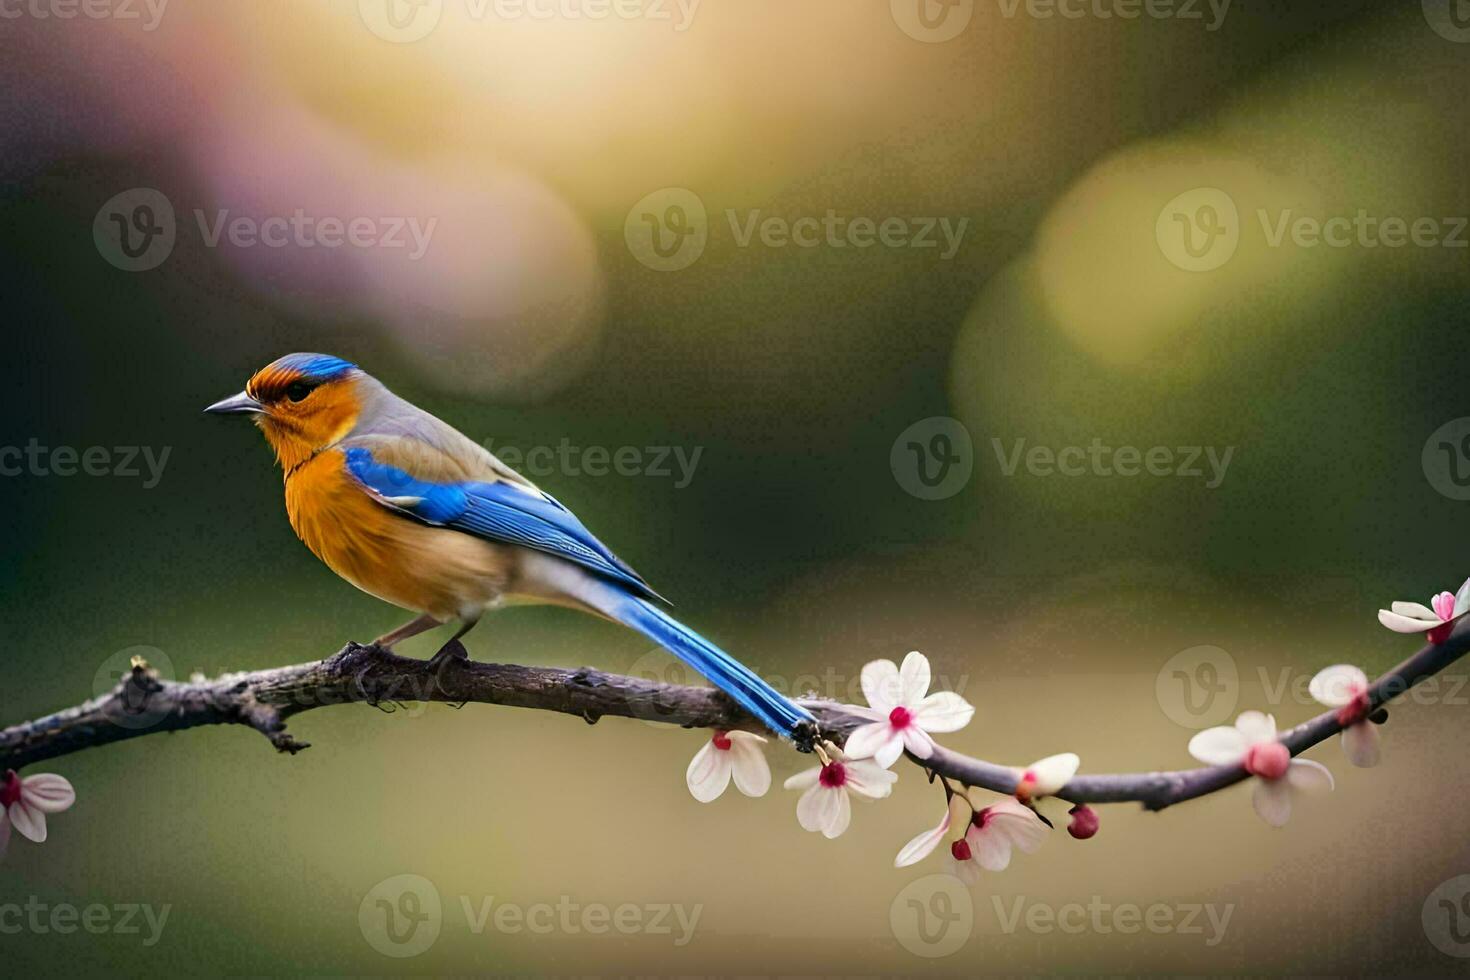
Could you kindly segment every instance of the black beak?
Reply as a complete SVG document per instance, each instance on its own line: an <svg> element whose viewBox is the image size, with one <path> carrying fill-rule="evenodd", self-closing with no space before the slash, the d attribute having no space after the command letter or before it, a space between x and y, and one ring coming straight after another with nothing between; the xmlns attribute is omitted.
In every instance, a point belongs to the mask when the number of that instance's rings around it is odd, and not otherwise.
<svg viewBox="0 0 1470 980"><path fill-rule="evenodd" d="M244 391L213 404L204 409L204 413L225 415L248 414L261 414L265 411L261 403Z"/></svg>

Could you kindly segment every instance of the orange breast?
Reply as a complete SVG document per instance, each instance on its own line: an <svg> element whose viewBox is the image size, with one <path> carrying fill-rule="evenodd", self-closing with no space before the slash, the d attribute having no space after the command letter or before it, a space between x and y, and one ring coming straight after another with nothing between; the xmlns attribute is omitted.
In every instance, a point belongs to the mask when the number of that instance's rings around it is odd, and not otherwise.
<svg viewBox="0 0 1470 980"><path fill-rule="evenodd" d="M342 452L329 449L294 470L286 481L286 506L292 528L312 552L340 576L366 592L404 608L428 613L442 620L474 616L503 595L512 573L514 556L510 549L449 529L433 527L394 512L373 500L346 471Z"/></svg>

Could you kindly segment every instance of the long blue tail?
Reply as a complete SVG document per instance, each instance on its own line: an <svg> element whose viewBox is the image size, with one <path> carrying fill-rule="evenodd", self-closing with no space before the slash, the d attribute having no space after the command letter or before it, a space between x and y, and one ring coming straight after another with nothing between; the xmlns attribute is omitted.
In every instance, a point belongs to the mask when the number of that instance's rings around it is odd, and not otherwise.
<svg viewBox="0 0 1470 980"><path fill-rule="evenodd" d="M817 733L815 718L811 713L781 694L759 676L716 646L648 601L634 596L624 595L603 610L607 615L643 634L675 655L731 697L743 708L780 736L792 739L799 747L808 752Z"/></svg>

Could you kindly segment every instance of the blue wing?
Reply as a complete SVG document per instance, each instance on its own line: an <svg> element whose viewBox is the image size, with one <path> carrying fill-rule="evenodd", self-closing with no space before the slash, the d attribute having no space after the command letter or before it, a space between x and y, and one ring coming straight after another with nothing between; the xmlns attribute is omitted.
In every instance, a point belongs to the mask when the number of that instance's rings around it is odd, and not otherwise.
<svg viewBox="0 0 1470 980"><path fill-rule="evenodd" d="M347 468L353 477L392 507L423 522L456 530L499 543L525 547L565 559L624 586L637 595L664 601L636 572L601 543L571 512L550 496L538 496L503 482L469 482L437 483L419 479L400 468L377 461L369 448L355 447L344 450Z"/></svg>

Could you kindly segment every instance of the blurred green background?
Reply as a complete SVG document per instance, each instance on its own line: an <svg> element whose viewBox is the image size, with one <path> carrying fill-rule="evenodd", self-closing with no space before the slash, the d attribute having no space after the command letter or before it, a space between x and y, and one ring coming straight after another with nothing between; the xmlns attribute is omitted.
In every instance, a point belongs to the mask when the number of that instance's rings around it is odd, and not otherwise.
<svg viewBox="0 0 1470 980"><path fill-rule="evenodd" d="M597 19L568 6L540 19L451 0L385 22L372 2L173 4L157 21L23 16L0 21L0 193L7 355L0 366L0 446L141 447L168 453L161 476L5 475L0 723L12 724L89 698L136 646L178 676L299 663L388 630L405 615L337 580L293 538L264 441L200 411L282 352L316 349L344 356L491 447L657 447L700 453L691 480L554 465L533 475L676 603L682 617L782 684L851 700L862 663L919 649L979 710L950 746L1005 763L1076 749L1087 772L1185 767L1192 725L1171 694L1171 657L1217 646L1239 678L1222 709L1271 709L1284 728L1317 712L1297 691L1319 667L1345 661L1382 671L1415 648L1373 622L1376 607L1457 587L1466 575L1459 459L1439 458L1435 433L1470 414L1462 376L1470 250L1445 239L1470 211L1464 4L1239 3L1202 17L1041 16L1024 3L930 4L926 23L902 0L713 0ZM0 867L0 903L170 905L162 936L0 930L0 958L13 976L112 973L1414 973L1454 968L1420 917L1431 891L1470 868L1465 670L1393 716L1380 769L1350 770L1334 743L1313 752L1339 776L1333 797L1305 801L1282 832L1261 825L1240 787L1161 815L1108 806L1098 838L1083 845L1062 834L978 888L958 951L929 957L904 930L908 886L941 866L892 869L892 854L939 815L940 795L909 765L890 800L862 808L836 842L802 833L779 782L806 761L774 746L772 795L695 804L682 780L700 733L479 706L334 707L293 721L311 751L280 759L252 732L220 729L133 741L48 762L79 791L43 847L16 839ZM684 676L631 633L564 611L520 608L497 615L468 638L476 658ZM416 217L437 222L427 251L209 245L194 213ZM1209 447L1232 454L1218 487L1205 477L1007 474L1000 458L1025 446ZM958 250L741 244L735 227L758 217L966 220ZM495 903L700 907L694 936L476 929L464 909ZM1004 928L1017 898L1025 905L1210 905L1233 910L1221 941L1186 932ZM443 902L441 933L420 956L384 957L359 926L359 907L381 881L406 873L427 878ZM107 201L135 187L159 192L176 212L177 242L159 266L136 274L113 265L92 230ZM707 212L707 247L687 269L658 272L635 254L646 198L686 188ZM1436 245L1273 244L1265 222L1359 214L1436 222ZM917 497L901 434L933 417L951 417L971 437L970 476L941 500ZM1234 253L1193 272L1168 230L1200 213L1198 189L1220 190L1237 210ZM444 638L436 632L404 647L426 657Z"/></svg>

